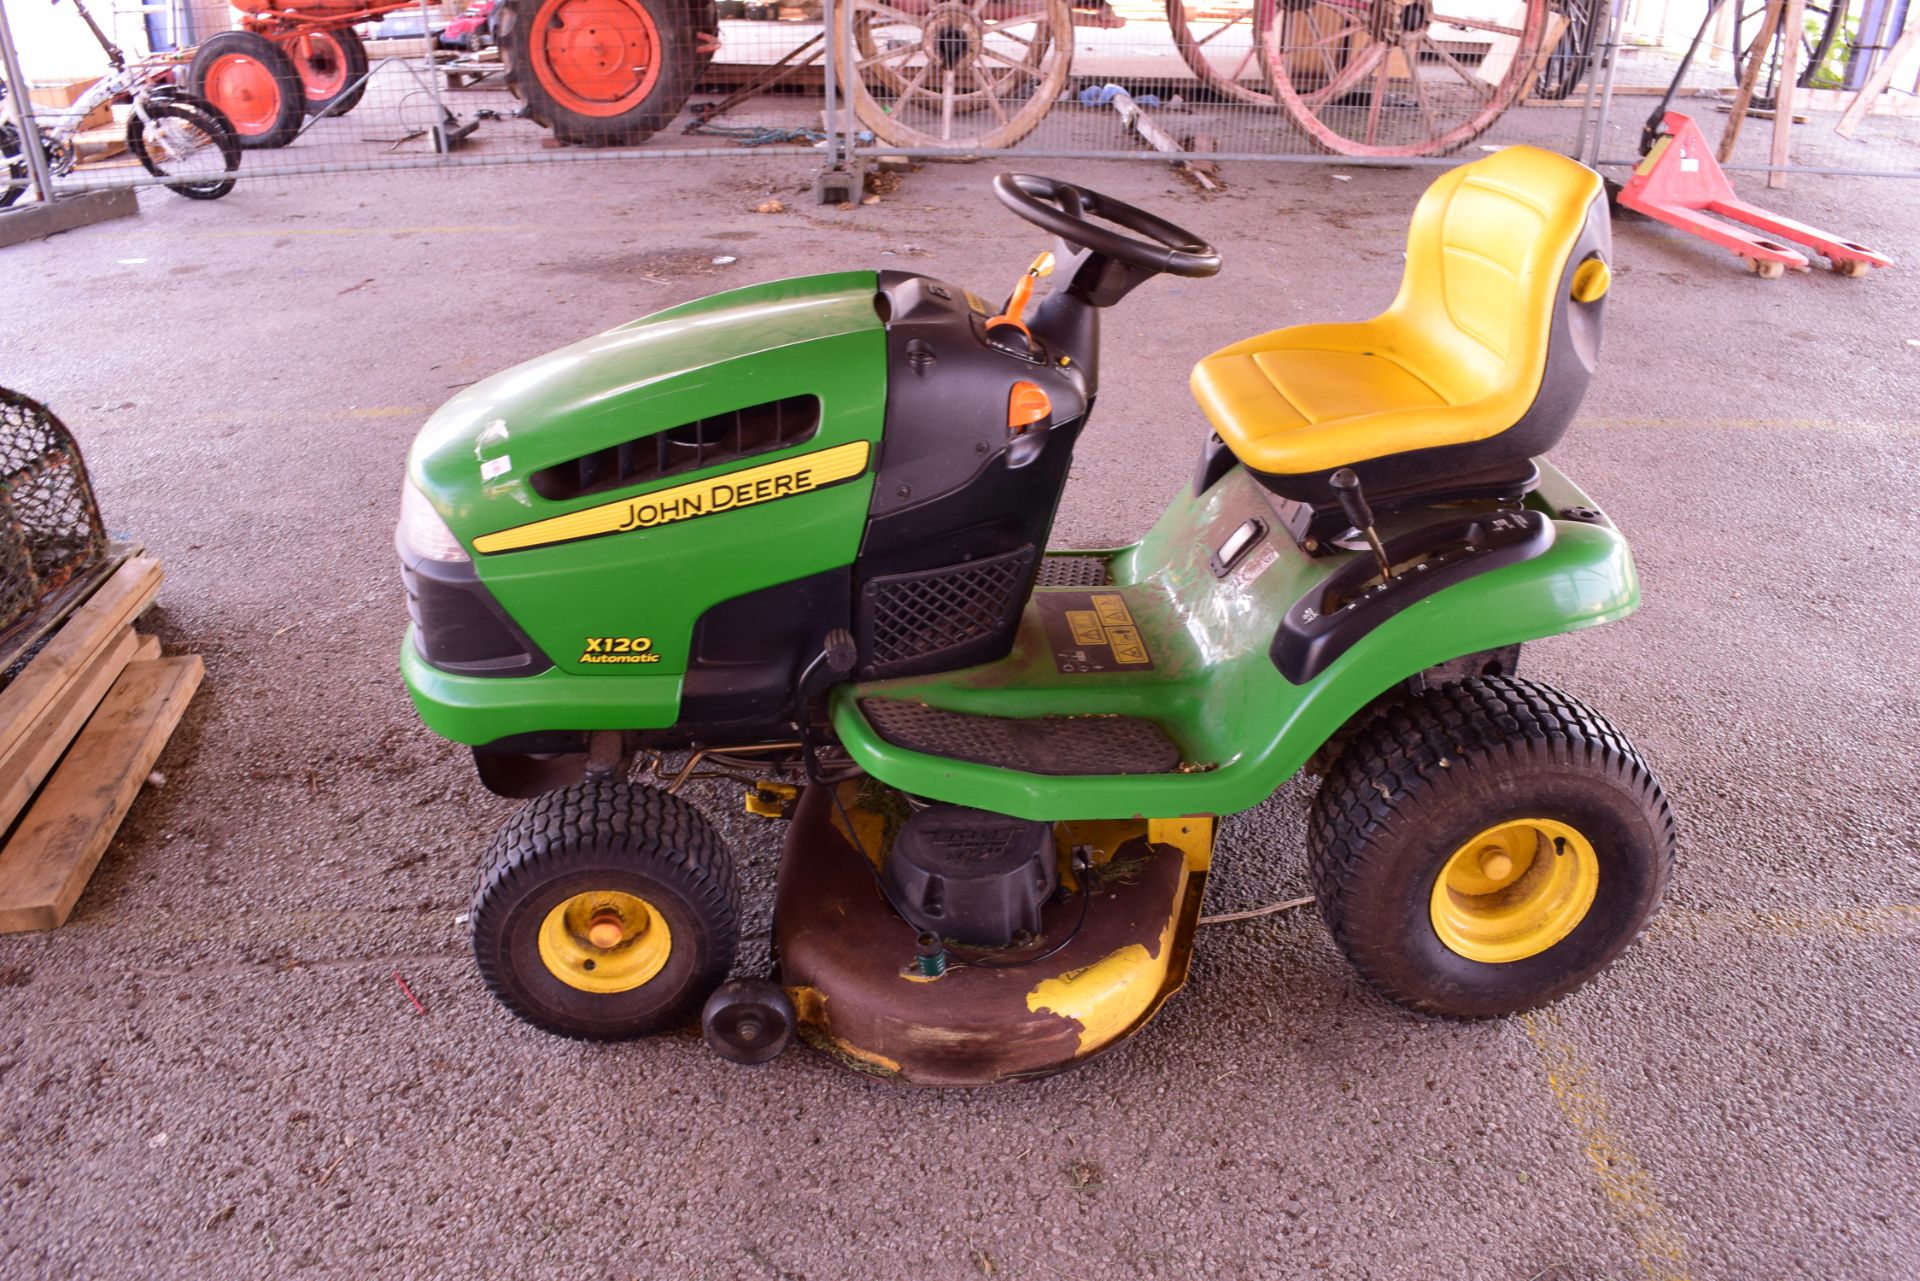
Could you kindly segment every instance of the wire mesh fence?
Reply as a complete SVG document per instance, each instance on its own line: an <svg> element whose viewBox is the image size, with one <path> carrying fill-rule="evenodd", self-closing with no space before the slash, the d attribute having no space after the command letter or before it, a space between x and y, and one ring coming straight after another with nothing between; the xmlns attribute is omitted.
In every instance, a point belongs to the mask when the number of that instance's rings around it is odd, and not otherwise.
<svg viewBox="0 0 1920 1281"><path fill-rule="evenodd" d="M1897 47L1911 0L1806 0L1790 40L1766 0L810 0L315 0L294 10L260 0L101 0L2 0L26 92L8 92L4 116L30 100L55 191L165 182L185 194L222 195L227 180L381 170L784 153L830 168L880 154L1191 159L1204 185L1206 160L1335 161L1354 164L1448 164L1476 151L1525 141L1605 164L1632 164L1642 152L1642 124L1667 94L1712 137L1728 126L1741 76L1754 72L1729 169L1774 165L1772 114L1785 101L1794 113L1790 167L1920 177L1920 41ZM4 122L0 134L9 201L33 186L22 130ZM1778 84L1789 45L1793 85ZM1849 134L1834 129L1857 102Z"/></svg>

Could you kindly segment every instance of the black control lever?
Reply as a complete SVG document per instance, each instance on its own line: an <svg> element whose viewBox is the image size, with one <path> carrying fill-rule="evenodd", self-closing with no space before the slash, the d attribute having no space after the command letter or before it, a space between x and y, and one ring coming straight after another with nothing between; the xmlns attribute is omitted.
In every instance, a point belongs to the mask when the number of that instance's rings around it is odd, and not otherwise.
<svg viewBox="0 0 1920 1281"><path fill-rule="evenodd" d="M1365 498L1360 480L1351 468L1344 467L1335 471L1329 478L1329 483L1346 517L1366 540L1378 564L1383 582L1392 578L1391 564L1374 527L1374 516Z"/></svg>

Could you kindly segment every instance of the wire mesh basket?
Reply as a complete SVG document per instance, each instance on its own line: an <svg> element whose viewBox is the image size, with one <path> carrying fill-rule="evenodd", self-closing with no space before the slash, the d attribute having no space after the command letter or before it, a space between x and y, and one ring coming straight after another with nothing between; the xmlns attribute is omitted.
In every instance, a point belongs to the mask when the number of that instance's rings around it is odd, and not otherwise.
<svg viewBox="0 0 1920 1281"><path fill-rule="evenodd" d="M44 404L0 386L0 631L30 615L41 602L105 556L107 543L94 494L79 449L67 429Z"/></svg>

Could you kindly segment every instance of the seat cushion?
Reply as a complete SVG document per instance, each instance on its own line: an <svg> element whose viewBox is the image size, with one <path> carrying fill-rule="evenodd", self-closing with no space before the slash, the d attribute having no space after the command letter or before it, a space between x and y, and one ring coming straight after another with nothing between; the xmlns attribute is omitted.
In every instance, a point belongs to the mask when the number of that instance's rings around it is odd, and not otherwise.
<svg viewBox="0 0 1920 1281"><path fill-rule="evenodd" d="M1242 341L1203 359L1192 371L1192 391L1221 438L1244 464L1268 477L1311 476L1377 459L1456 446L1478 446L1460 457L1476 466L1522 461L1563 423L1514 441L1516 459L1505 460L1493 439L1523 421L1539 399L1557 310L1566 306L1562 278L1602 196L1598 175L1562 155L1516 146L1446 174L1423 195L1409 234L1406 271L1399 294L1388 310L1368 322L1295 326ZM1585 369L1573 397L1554 396L1570 413L1591 369Z"/></svg>

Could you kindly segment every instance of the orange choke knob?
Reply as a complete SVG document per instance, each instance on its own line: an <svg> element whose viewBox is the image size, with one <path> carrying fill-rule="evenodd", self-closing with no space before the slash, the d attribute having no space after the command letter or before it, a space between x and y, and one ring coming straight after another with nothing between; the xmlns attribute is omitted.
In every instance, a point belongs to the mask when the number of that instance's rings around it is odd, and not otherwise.
<svg viewBox="0 0 1920 1281"><path fill-rule="evenodd" d="M1011 390L1008 409L1008 426L1011 433L1020 435L1029 427L1046 421L1052 413L1050 400L1042 388L1030 382L1022 380L1014 383Z"/></svg>

